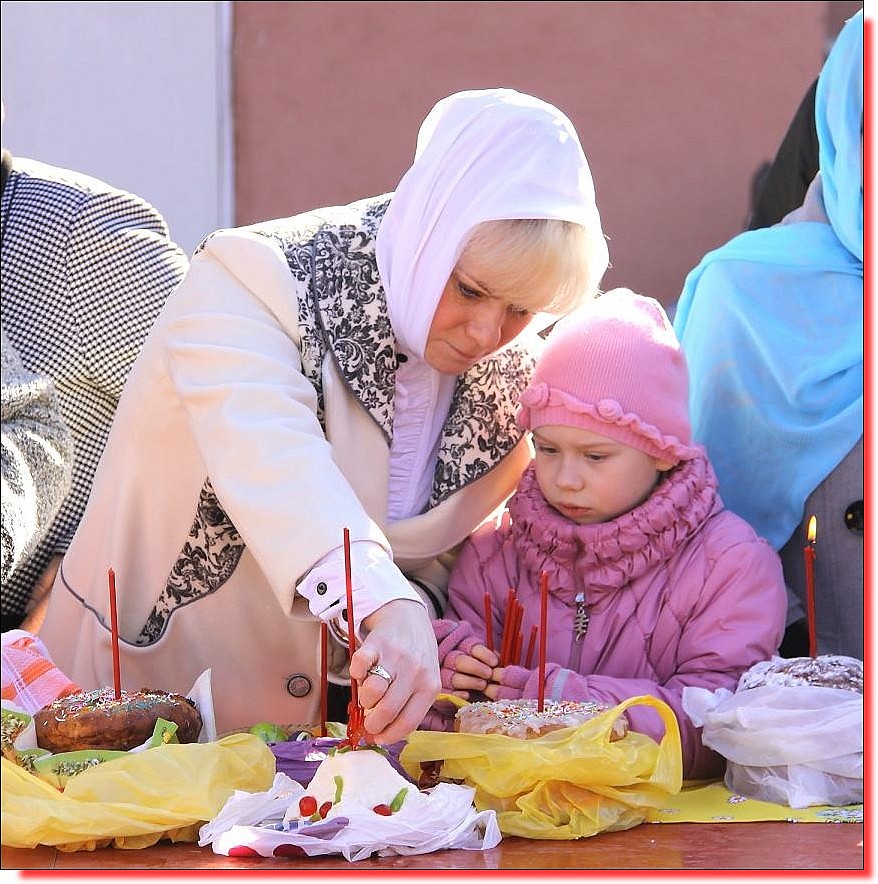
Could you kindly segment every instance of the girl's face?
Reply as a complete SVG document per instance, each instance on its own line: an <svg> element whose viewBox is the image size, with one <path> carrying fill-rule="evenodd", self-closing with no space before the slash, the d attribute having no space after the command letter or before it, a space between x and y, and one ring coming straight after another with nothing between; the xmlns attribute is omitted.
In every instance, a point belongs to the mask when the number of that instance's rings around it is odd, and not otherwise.
<svg viewBox="0 0 878 884"><path fill-rule="evenodd" d="M536 477L539 486L548 503L562 515L580 525L607 522L635 508L648 498L659 480L660 473L673 467L670 462L659 460L611 438L580 428L551 425L541 427L533 432Z"/></svg>
<svg viewBox="0 0 878 884"><path fill-rule="evenodd" d="M501 292L496 285L492 285L492 268L475 254L465 253L458 262L444 288L430 327L424 353L425 361L436 371L446 374L461 374L517 337L531 323L534 313L517 305L525 302L531 305L536 303L549 304L554 292L536 293L530 289L522 290L507 289Z"/></svg>

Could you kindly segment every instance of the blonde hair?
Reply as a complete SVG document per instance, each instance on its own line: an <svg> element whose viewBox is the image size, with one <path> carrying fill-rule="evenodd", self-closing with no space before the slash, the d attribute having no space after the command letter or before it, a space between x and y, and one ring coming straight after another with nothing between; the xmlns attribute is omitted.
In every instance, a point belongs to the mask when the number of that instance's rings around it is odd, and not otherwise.
<svg viewBox="0 0 878 884"><path fill-rule="evenodd" d="M516 306L532 312L544 312L559 315L567 314L597 294L597 290L589 291L588 244L586 229L580 224L563 220L538 218L534 219L506 219L482 222L472 229L461 254L461 260L470 253L477 253L479 260L492 267L492 282L497 296L507 290L534 291L533 299L516 297ZM548 291L553 292L547 303L543 294Z"/></svg>

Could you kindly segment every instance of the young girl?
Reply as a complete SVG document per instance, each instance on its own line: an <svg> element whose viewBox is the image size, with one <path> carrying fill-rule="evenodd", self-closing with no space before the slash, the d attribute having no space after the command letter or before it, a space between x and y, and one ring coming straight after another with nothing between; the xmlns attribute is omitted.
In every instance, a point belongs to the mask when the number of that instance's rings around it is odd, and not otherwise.
<svg viewBox="0 0 878 884"><path fill-rule="evenodd" d="M720 775L723 759L706 748L681 707L684 686L734 689L742 672L777 651L785 623L786 597L779 558L743 520L723 508L705 451L692 443L688 413L688 377L684 356L659 302L621 289L609 292L561 322L552 330L530 386L522 393L518 422L532 432L535 456L498 523L483 524L464 545L450 579L447 619L435 621L444 690L469 699L537 698L539 673L536 659L522 666L532 626L539 624L541 571L548 573L546 699L592 700L614 705L631 696L651 694L671 705L680 725L685 777L696 778ZM505 667L485 642L485 592L491 594L494 649L499 649L506 601L511 587L523 609L524 648L518 659ZM633 708L628 713L631 728L659 739L664 729L653 709ZM437 704L422 725L445 730L452 724L448 704ZM759 457L759 452L742 450L741 458Z"/></svg>

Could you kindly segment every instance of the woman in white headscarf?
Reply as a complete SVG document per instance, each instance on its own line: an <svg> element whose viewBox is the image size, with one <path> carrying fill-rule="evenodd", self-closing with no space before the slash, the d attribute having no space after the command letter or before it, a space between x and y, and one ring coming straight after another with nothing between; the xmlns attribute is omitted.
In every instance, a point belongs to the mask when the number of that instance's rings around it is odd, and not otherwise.
<svg viewBox="0 0 878 884"><path fill-rule="evenodd" d="M421 127L415 160L393 194L210 236L157 322L127 383L88 508L63 564L41 634L59 667L85 688L108 684L112 674L106 569L116 571L123 686L184 690L209 666L220 732L262 721L312 723L320 719L319 620L344 638L346 607L343 530L351 532L354 627L362 643L350 661L349 674L359 682L367 731L386 743L415 729L440 688L431 617L443 612L447 560L458 544L510 494L531 455L514 420L516 400L529 378L540 328L595 294L608 259L587 162L571 122L552 105L509 89L461 92L438 102ZM331 644L330 679L342 684L349 676L345 648L338 639Z"/></svg>

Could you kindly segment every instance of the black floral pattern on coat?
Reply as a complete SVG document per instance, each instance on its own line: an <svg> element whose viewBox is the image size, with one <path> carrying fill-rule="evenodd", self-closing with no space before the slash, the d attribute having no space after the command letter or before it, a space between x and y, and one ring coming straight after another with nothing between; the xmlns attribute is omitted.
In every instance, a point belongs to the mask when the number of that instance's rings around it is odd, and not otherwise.
<svg viewBox="0 0 878 884"><path fill-rule="evenodd" d="M235 569L245 548L245 544L219 502L208 479L201 490L194 520L187 540L171 571L166 586L135 643L139 645L153 644L161 637L174 610L218 590L229 578Z"/></svg>
<svg viewBox="0 0 878 884"><path fill-rule="evenodd" d="M519 348L510 348L478 364L460 379L456 388L449 415L445 423L440 445L429 506L433 507L467 484L482 477L502 460L523 436L515 420L518 397L528 384L534 365L533 356Z"/></svg>

